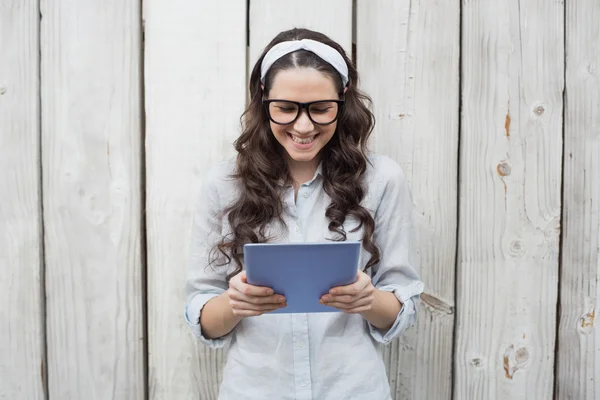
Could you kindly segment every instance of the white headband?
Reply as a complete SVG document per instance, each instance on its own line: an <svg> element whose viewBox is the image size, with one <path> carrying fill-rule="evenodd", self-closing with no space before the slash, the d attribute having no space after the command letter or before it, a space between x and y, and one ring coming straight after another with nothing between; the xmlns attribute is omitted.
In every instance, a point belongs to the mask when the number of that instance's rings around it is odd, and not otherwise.
<svg viewBox="0 0 600 400"><path fill-rule="evenodd" d="M301 40L287 41L279 43L271 48L264 57L261 66L261 81L263 84L266 74L275 61L287 54L299 50L306 50L312 52L335 68L341 76L344 87L348 82L348 67L342 55L335 49L323 43L309 39L303 39Z"/></svg>

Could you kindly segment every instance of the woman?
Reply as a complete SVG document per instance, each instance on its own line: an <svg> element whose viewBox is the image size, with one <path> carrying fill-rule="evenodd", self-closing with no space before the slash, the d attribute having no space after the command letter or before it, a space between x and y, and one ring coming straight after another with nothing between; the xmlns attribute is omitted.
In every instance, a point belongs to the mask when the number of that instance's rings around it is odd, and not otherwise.
<svg viewBox="0 0 600 400"><path fill-rule="evenodd" d="M294 29L278 34L266 48L254 67L250 79L250 104L243 117L243 132L236 142L237 159L214 167L208 172L194 218L191 261L187 283L186 320L201 342L213 348L230 346L219 399L391 399L380 347L401 333L416 320L416 302L423 289L414 257L415 237L411 197L405 176L397 163L386 157L367 154L366 143L375 121L366 104L371 100L357 89L358 73L340 45L322 34L304 29ZM321 298L322 303L344 311L336 313L272 314L268 312L286 306L285 299L268 288L248 285L243 267L243 244L260 242L322 242L329 240L362 240L363 252L356 283L335 288Z"/></svg>

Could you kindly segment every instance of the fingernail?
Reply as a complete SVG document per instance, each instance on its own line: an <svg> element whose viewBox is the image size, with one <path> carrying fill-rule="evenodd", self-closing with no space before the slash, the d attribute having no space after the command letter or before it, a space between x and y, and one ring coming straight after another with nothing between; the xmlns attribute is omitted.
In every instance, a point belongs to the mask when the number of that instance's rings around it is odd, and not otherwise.
<svg viewBox="0 0 600 400"><path fill-rule="evenodd" d="M286 301L285 297L279 297L277 301L281 303L281 302L285 302Z"/></svg>
<svg viewBox="0 0 600 400"><path fill-rule="evenodd" d="M323 296L322 299L323 302L325 302L329 301L329 296Z"/></svg>
<svg viewBox="0 0 600 400"><path fill-rule="evenodd" d="M270 295L274 294L274 291L271 289L270 288L267 292L268 295Z"/></svg>

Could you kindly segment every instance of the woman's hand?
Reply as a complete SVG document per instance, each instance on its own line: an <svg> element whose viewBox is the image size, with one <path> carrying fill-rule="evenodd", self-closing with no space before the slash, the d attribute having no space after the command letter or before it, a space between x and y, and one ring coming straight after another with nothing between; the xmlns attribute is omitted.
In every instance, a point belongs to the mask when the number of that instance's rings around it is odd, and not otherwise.
<svg viewBox="0 0 600 400"><path fill-rule="evenodd" d="M251 285L247 283L246 272L242 271L231 279L229 283L229 289L226 291L233 314L239 317L258 316L268 312L276 310L287 306L285 297L280 295L275 294L271 288Z"/></svg>
<svg viewBox="0 0 600 400"><path fill-rule="evenodd" d="M369 276L363 272L359 270L357 276L357 281L350 285L335 287L330 290L329 293L322 296L320 303L326 305L339 309L347 313L362 313L371 309L375 298L375 289Z"/></svg>

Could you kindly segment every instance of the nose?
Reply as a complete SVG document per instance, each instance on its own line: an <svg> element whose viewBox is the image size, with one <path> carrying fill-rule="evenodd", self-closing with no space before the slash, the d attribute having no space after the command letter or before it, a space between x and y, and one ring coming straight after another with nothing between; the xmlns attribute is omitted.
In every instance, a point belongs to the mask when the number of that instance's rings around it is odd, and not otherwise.
<svg viewBox="0 0 600 400"><path fill-rule="evenodd" d="M314 126L308 115L306 110L302 110L301 113L298 118L294 123L293 127L296 132L300 134L305 133L310 133L314 131Z"/></svg>

